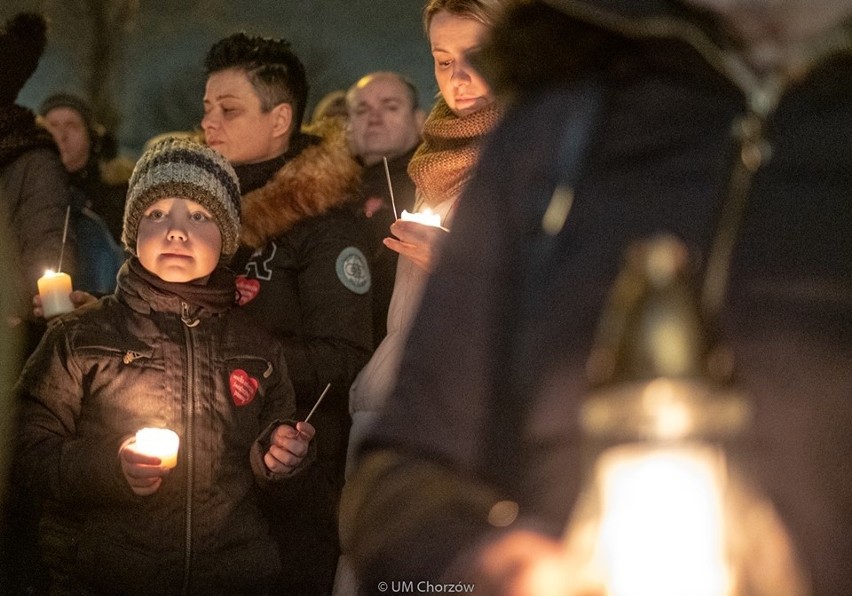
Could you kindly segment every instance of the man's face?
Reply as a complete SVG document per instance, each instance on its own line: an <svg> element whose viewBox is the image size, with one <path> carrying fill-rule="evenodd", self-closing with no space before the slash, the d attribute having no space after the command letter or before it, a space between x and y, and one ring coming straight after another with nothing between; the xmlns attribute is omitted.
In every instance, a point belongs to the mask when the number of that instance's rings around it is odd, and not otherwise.
<svg viewBox="0 0 852 596"><path fill-rule="evenodd" d="M235 165L261 162L277 157L286 151L290 133L289 129L291 110L289 104L280 104L268 112L262 112L261 102L246 73L239 69L229 69L213 73L208 77L204 98L204 115L201 123L207 144Z"/></svg>
<svg viewBox="0 0 852 596"><path fill-rule="evenodd" d="M423 119L422 112L414 108L408 87L396 77L379 75L360 81L347 97L347 107L349 123L350 140L353 150L361 159L365 165L371 165L381 161L383 157L393 158L404 154L419 143Z"/></svg>
<svg viewBox="0 0 852 596"><path fill-rule="evenodd" d="M77 111L69 107L58 107L49 111L44 117L44 121L48 130L52 135L59 148L62 162L66 170L71 173L81 170L89 160L91 140L83 118Z"/></svg>

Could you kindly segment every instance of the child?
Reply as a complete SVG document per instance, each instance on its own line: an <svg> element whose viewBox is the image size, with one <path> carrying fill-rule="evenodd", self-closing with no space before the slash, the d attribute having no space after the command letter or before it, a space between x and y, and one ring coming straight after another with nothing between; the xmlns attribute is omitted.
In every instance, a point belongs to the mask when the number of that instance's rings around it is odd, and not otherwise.
<svg viewBox="0 0 852 596"><path fill-rule="evenodd" d="M279 345L234 306L236 293L234 275L223 266L237 249L240 226L240 190L234 170L217 152L187 140L172 138L156 144L141 157L130 180L124 218L123 241L133 255L121 269L115 293L55 321L25 368L18 386L24 402L18 461L31 488L45 499L39 541L53 580L53 593L160 594L263 594L280 569L278 553L256 502L255 484L267 489L304 469L315 429L307 422L284 423L295 411L294 393ZM167 469L158 458L137 451L134 435L142 427L172 428L181 438L176 467Z"/></svg>

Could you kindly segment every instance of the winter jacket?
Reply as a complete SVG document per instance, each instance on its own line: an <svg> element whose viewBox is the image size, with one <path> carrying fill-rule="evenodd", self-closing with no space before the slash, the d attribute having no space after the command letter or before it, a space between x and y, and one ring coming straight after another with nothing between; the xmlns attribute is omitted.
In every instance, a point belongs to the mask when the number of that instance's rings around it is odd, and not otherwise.
<svg viewBox="0 0 852 596"><path fill-rule="evenodd" d="M405 257L400 257L398 261L395 285L388 311L387 324L388 331L385 338L376 350L368 363L357 376L350 389L350 413L380 411L391 392L396 379L399 365L411 325L419 308L423 290L430 274ZM440 215L443 226L448 227L458 197L453 197L432 207L432 212Z"/></svg>
<svg viewBox="0 0 852 596"><path fill-rule="evenodd" d="M5 218L17 244L19 259L18 266L22 274L23 291L27 298L26 306L29 311L31 297L37 293L37 280L48 269L55 270L58 266L61 251L63 256L62 270L74 275L75 267L75 238L73 229L69 229L64 253L61 248L66 211L71 199L66 175L57 151L51 147L28 150L4 166L0 163L0 213Z"/></svg>
<svg viewBox="0 0 852 596"><path fill-rule="evenodd" d="M18 386L24 403L18 461L33 492L46 500L39 538L46 561L56 575L59 592L70 574L92 592L108 594L262 594L279 568L278 553L259 508L256 490L277 480L262 463L271 430L295 414L294 395L280 347L241 310L229 306L235 293L232 273L217 269L208 285L216 304L197 308L176 295L150 284L127 264L121 268L116 293L55 321L27 365ZM180 435L178 462L152 496L136 496L121 471L118 455L121 444L141 427L168 427Z"/></svg>
<svg viewBox="0 0 852 596"><path fill-rule="evenodd" d="M331 128L319 142L308 146L287 160L265 186L244 194L242 209L242 250L234 262L241 306L282 341L297 397L297 407L306 414L327 384L331 382L333 389L324 404L326 410L345 393L354 376L367 360L371 350L371 281L364 238L356 226L352 203L360 169L347 150L342 131ZM345 411L345 398L335 407Z"/></svg>
<svg viewBox="0 0 852 596"><path fill-rule="evenodd" d="M392 296L399 254L385 247L383 240L390 235L389 227L404 209L413 213L415 200L415 185L407 171L407 166L417 147L416 145L404 154L388 160L388 172L386 173L383 162L364 167L359 195L361 209L358 214L359 225L366 231L370 244L369 258L371 270L373 302L373 329L374 347L378 346L387 333L388 309ZM392 201L387 174L390 173L393 195ZM381 206L377 208L373 203L381 201ZM372 210L367 214L367 207Z"/></svg>
<svg viewBox="0 0 852 596"><path fill-rule="evenodd" d="M258 168L236 167L243 191L241 248L232 265L237 272L241 309L281 341L296 394L298 417L304 419L329 382L332 386L310 420L316 429L317 464L307 474L298 491L266 502L274 533L282 547L284 572L275 592L312 595L330 591L338 554L337 515L350 423L347 408L348 389L357 372L367 361L372 349L371 312L371 276L367 258L368 244L356 223L353 200L361 169L349 153L343 131L329 121L319 124L319 136L304 134L291 141L292 148L265 184L253 190L249 175ZM299 549L288 549L295 535L299 537Z"/></svg>
<svg viewBox="0 0 852 596"><path fill-rule="evenodd" d="M111 293L115 288L117 274L126 257L124 250L117 244L105 222L100 216L89 208L77 189L72 189L72 206L70 223L76 234L77 256L77 272L74 278L74 289L84 291L99 296Z"/></svg>
<svg viewBox="0 0 852 596"><path fill-rule="evenodd" d="M730 448L731 461L764 492L784 522L815 595L843 595L852 583L848 555L852 550L852 494L847 474L852 456L852 216L852 182L852 57L848 25L820 38L803 64L782 82L776 103L770 85L760 88L736 66L736 53L709 14L690 14L682 3L554 0L534 3L495 36L510 49L490 71L505 77L517 100L483 153L477 174L460 201L452 234L429 281L402 360L398 385L362 453L362 467L349 484L341 507L342 538L368 588L387 578L439 578L485 539L518 527L534 527L557 539L563 533L584 476L579 407L589 387L585 368L604 303L630 243L668 231L684 240L700 268L705 264L730 189L746 196L719 318L720 334L733 353L736 385L750 396L755 415L744 439ZM503 499L518 504L518 516L495 527L487 521L492 506ZM545 220L549 204L570 208L562 225L553 230ZM578 135L577 116L594 118L587 139ZM562 159L580 144L582 159L569 167ZM462 581L456 567L444 580Z"/></svg>

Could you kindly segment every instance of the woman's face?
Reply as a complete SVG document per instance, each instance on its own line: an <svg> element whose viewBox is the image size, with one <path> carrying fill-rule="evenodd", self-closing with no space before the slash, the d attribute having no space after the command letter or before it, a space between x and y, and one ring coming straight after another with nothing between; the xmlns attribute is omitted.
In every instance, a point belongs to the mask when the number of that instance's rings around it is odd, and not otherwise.
<svg viewBox="0 0 852 596"><path fill-rule="evenodd" d="M204 99L204 115L201 123L207 144L221 154L233 164L244 164L261 162L277 157L286 151L288 142L291 111L289 104L280 104L268 112L262 111L261 102L246 73L240 69L232 68L210 74L207 81Z"/></svg>
<svg viewBox="0 0 852 596"><path fill-rule="evenodd" d="M488 85L468 61L468 54L479 48L487 32L487 26L471 18L464 18L445 11L440 11L434 15L429 26L429 36L435 71L435 77L444 100L455 115L461 117L477 111L491 104L494 100Z"/></svg>

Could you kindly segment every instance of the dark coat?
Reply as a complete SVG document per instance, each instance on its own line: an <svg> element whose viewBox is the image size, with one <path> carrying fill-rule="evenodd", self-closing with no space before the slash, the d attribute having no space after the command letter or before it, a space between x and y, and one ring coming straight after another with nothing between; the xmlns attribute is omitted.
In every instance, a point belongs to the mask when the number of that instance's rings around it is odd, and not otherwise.
<svg viewBox="0 0 852 596"><path fill-rule="evenodd" d="M116 294L55 321L28 363L19 385L24 407L18 461L34 493L46 499L40 537L47 562L60 576L69 566L90 589L116 594L258 593L279 569L278 554L258 505L255 490L275 479L262 463L270 430L295 414L294 395L280 347L240 310L227 307L189 309L180 297L155 288L124 265ZM178 462L154 495L135 496L124 478L117 455L122 442L145 425L175 429L181 440ZM235 292L232 275L223 271L213 290L225 300Z"/></svg>
<svg viewBox="0 0 852 596"><path fill-rule="evenodd" d="M46 269L56 269L59 262L66 210L71 201L71 196L66 173L55 148L39 148L25 152L5 166L0 166L0 197L2 201L2 216L7 218L8 226L15 238L19 256L18 266L22 273L28 308L30 298L37 293L37 279L43 275ZM63 256L62 270L74 275L75 259L75 237L71 228Z"/></svg>
<svg viewBox="0 0 852 596"><path fill-rule="evenodd" d="M299 490L267 502L274 532L282 547L284 571L278 593L315 595L330 591L338 556L337 515L349 431L348 388L372 352L372 317L371 276L367 258L368 244L356 222L353 204L360 168L349 153L342 130L327 122L320 137L301 137L264 185L243 195L241 249L233 263L240 292L240 308L282 342L295 392L299 419L305 417L329 382L332 387L310 421L316 428L317 464L309 471ZM243 188L251 186L244 183L246 168L236 167ZM298 540L299 549L285 549L294 540Z"/></svg>
<svg viewBox="0 0 852 596"><path fill-rule="evenodd" d="M563 531L583 480L583 437L577 411L589 387L585 369L602 308L629 243L667 231L684 240L698 263L705 264L734 168L753 167L719 322L721 334L733 351L737 383L751 398L756 414L744 442L730 446L731 460L766 493L788 530L816 595L844 595L852 584L848 555L852 550L852 495L848 478L852 451L852 268L852 144L852 61L848 41L817 57L784 88L776 108L764 114L761 143L740 148L743 117L761 96L722 70L719 32L710 28L697 47L690 22L671 14L677 27L642 27L640 19L653 3L552 1L562 12L537 4L541 18L514 19L501 35L519 60L498 72L520 78L542 48L552 67L525 88L513 87L517 101L483 153L479 169L460 202L453 230L424 295L423 307L411 333L396 390L363 453L362 468L342 506L342 533L368 586L387 578L438 578L455 559L498 531L487 522L490 507L503 498L519 504L519 517L509 528L534 526L558 538ZM580 83L600 89L602 101L575 179L561 157L578 140L571 119L585 110ZM542 216L559 185L573 188L573 204L563 228L553 237L542 229Z"/></svg>
<svg viewBox="0 0 852 596"><path fill-rule="evenodd" d="M370 262L372 278L373 308L373 327L374 347L378 346L387 333L388 308L393 291L398 258L398 253L386 247L382 241L390 235L390 226L404 210L414 212L415 196L415 186L406 168L418 146L414 146L403 155L388 160L388 169L393 187L393 203L383 162L364 167L359 197L361 208L358 214L359 225L366 231L370 244L370 252L367 256ZM369 214L363 209L368 201L381 201L382 206Z"/></svg>

